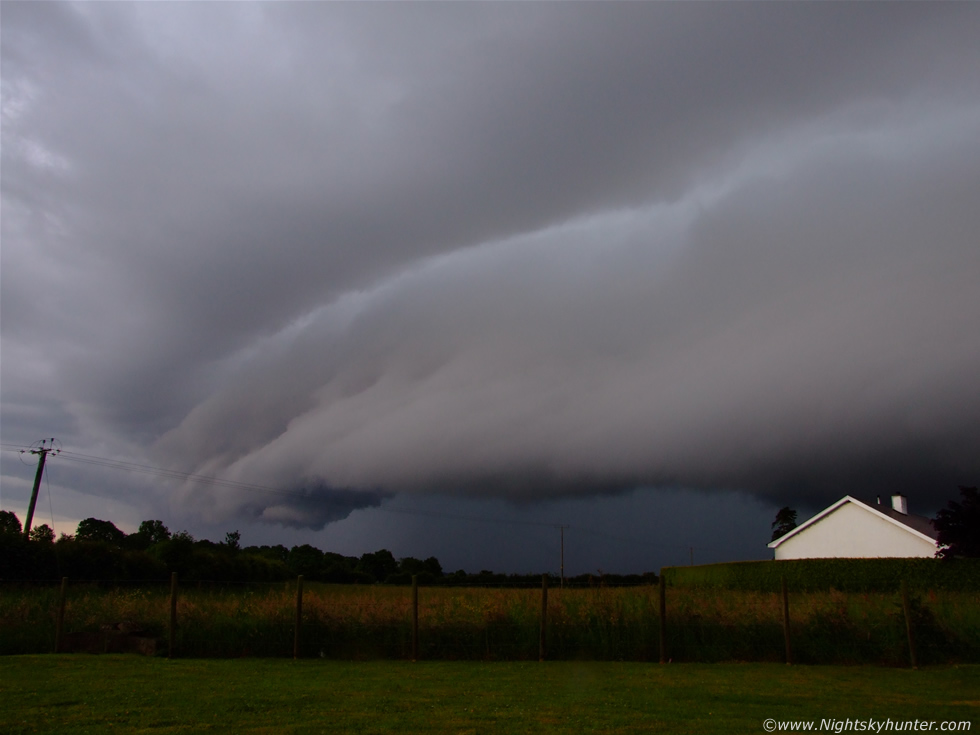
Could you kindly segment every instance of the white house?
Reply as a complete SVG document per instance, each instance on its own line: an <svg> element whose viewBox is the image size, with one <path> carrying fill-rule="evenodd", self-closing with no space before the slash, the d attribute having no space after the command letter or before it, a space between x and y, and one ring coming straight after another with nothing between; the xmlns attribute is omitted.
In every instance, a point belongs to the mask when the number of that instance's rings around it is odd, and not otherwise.
<svg viewBox="0 0 980 735"><path fill-rule="evenodd" d="M863 502L850 496L846 496L786 534L767 545L774 550L775 559L911 557L930 557L935 556L937 535L929 517L908 514L907 499L902 495L892 495L892 507L881 504L880 497L876 505Z"/></svg>

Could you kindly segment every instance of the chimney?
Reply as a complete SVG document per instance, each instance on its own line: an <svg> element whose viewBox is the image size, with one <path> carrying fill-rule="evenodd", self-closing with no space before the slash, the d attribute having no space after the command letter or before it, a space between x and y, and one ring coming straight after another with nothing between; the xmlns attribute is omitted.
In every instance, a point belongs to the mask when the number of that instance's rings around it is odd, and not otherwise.
<svg viewBox="0 0 980 735"><path fill-rule="evenodd" d="M908 514L907 499L903 494L894 494L892 497L892 508L899 513Z"/></svg>

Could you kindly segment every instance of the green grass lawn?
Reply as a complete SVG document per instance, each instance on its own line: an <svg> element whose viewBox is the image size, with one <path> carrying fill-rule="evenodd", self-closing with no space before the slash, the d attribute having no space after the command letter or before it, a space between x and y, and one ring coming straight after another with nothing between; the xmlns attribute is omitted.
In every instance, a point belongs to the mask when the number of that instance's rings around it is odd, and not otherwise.
<svg viewBox="0 0 980 735"><path fill-rule="evenodd" d="M980 733L980 666L939 667L916 670L869 667L789 667L773 664L656 664L593 662L354 662L258 659L214 660L172 660L131 656L46 655L0 657L0 732L103 733L107 732L384 733L543 733L547 732L660 733L763 733L764 720L817 720L826 719L967 721Z"/></svg>

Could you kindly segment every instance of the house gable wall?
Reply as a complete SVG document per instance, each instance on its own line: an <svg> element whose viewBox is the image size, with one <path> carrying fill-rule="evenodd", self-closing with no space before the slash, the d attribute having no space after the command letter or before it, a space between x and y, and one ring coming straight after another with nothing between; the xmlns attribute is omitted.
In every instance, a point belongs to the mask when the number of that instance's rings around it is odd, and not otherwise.
<svg viewBox="0 0 980 735"><path fill-rule="evenodd" d="M936 549L934 544L851 502L846 502L835 510L777 546L775 550L775 559L828 558L926 557L934 556Z"/></svg>

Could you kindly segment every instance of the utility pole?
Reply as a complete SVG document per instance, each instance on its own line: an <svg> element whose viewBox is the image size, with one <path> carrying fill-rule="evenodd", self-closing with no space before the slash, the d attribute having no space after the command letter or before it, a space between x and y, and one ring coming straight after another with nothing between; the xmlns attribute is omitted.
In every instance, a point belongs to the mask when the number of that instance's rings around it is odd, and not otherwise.
<svg viewBox="0 0 980 735"><path fill-rule="evenodd" d="M564 576L564 539L563 541L564 533L564 529L569 526L561 525L559 526L560 532L560 538L561 542L560 549L561 554L560 563L560 588L563 588Z"/></svg>
<svg viewBox="0 0 980 735"><path fill-rule="evenodd" d="M29 450L22 450L21 454L28 452L31 454L38 455L38 464L33 486L32 494L23 530L24 537L28 538L31 527L40 485L47 455L51 453L57 454L61 452L60 443L56 449L55 445L56 439L51 438L49 445L47 439L41 440L39 446L36 442L34 447Z"/></svg>

